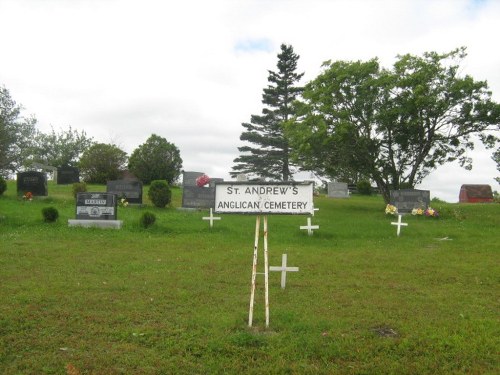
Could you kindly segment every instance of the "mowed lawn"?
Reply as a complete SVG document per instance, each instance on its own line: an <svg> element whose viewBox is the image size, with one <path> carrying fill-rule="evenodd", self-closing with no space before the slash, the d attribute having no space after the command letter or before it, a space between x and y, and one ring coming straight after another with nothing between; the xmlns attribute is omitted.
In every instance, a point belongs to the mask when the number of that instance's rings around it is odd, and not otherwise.
<svg viewBox="0 0 500 375"><path fill-rule="evenodd" d="M0 374L436 374L498 374L500 339L500 204L432 204L441 214L440 219L405 216L400 238L396 236L395 218L386 216L383 198L355 196L341 201L315 196L315 206L319 208L311 223L321 226L311 237L298 227L306 224L307 216L269 216L269 256L272 267L280 265L283 252L288 255L288 265L301 268L287 275L286 289L281 289L279 272L270 273L270 328L265 327L263 275L258 275L253 327L247 327L255 224L255 216L225 215L210 230L208 222L201 220L209 211L180 211L181 189L173 189L173 204L167 209L154 209L146 197L144 207L119 207L118 218L124 221L122 230L69 228L66 220L75 218L75 203L70 187L49 183L49 196L28 202L16 197L15 182L9 181L7 193L0 197ZM56 223L43 223L41 209L50 205L58 209L60 216ZM146 211L154 212L158 220L151 229L140 228L139 217ZM262 248L259 251L259 272L263 272ZM105 186L90 186L89 191L105 191Z"/></svg>

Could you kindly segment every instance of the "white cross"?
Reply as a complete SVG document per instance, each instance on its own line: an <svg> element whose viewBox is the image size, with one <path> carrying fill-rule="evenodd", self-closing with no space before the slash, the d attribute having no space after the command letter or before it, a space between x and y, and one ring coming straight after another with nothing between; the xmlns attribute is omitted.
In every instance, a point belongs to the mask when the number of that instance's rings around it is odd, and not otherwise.
<svg viewBox="0 0 500 375"><path fill-rule="evenodd" d="M308 234L310 237L313 233L314 228L315 229L319 229L319 225L311 225L311 219L309 216L307 219L307 225L305 226L300 226L300 229L306 229L308 230Z"/></svg>
<svg viewBox="0 0 500 375"><path fill-rule="evenodd" d="M219 217L214 217L213 214L212 208L210 208L210 216L208 217L202 217L202 220L209 220L210 222L210 226L212 229L213 225L213 221L216 220L221 220L221 218Z"/></svg>
<svg viewBox="0 0 500 375"><path fill-rule="evenodd" d="M408 226L408 224L406 223L401 223L402 215L398 215L398 222L391 222L392 225L397 225L397 236L401 235L400 234L401 226Z"/></svg>
<svg viewBox="0 0 500 375"><path fill-rule="evenodd" d="M313 217L315 215L315 211L319 211L319 208L314 208L314 204L313 206L313 210L312 215Z"/></svg>
<svg viewBox="0 0 500 375"><path fill-rule="evenodd" d="M285 288L286 280L286 272L295 272L299 271L299 267L288 267L286 266L287 262L287 254L282 254L282 265L280 266L271 266L269 267L269 271L281 271L281 288L283 289Z"/></svg>

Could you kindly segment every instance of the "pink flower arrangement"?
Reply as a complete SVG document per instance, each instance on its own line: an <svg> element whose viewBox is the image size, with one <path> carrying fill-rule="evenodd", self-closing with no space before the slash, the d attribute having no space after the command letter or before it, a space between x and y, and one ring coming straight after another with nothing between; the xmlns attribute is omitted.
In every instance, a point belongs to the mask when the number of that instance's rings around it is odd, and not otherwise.
<svg viewBox="0 0 500 375"><path fill-rule="evenodd" d="M202 187L209 183L210 181L210 177L205 174L204 174L196 179L196 183L198 187Z"/></svg>
<svg viewBox="0 0 500 375"><path fill-rule="evenodd" d="M429 207L424 211L424 215L428 217L439 217L439 215L438 211L433 209L434 208Z"/></svg>

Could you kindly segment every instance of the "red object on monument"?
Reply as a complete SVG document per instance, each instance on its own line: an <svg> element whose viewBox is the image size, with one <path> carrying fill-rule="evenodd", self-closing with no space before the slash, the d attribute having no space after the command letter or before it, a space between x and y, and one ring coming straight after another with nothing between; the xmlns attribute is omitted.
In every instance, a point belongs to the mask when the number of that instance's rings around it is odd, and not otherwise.
<svg viewBox="0 0 500 375"><path fill-rule="evenodd" d="M196 183L198 187L202 187L209 183L210 181L210 177L205 174L204 174L196 179Z"/></svg>

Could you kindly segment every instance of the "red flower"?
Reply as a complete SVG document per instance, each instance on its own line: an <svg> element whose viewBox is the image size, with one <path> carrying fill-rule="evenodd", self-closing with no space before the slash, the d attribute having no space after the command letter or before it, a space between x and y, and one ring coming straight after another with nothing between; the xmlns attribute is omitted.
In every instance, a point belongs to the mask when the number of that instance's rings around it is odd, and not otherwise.
<svg viewBox="0 0 500 375"><path fill-rule="evenodd" d="M202 187L209 183L210 181L210 177L205 174L204 174L196 179L196 183L198 187Z"/></svg>

